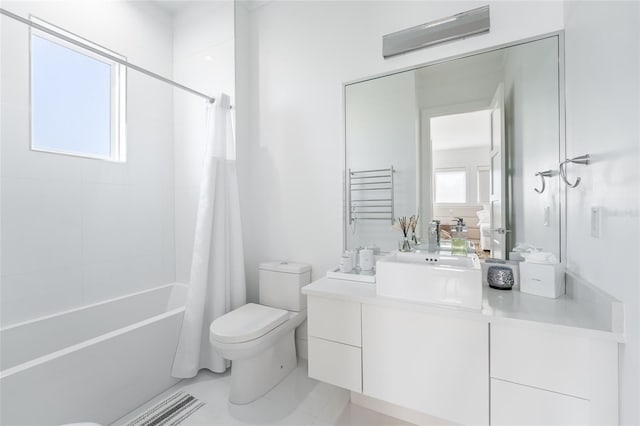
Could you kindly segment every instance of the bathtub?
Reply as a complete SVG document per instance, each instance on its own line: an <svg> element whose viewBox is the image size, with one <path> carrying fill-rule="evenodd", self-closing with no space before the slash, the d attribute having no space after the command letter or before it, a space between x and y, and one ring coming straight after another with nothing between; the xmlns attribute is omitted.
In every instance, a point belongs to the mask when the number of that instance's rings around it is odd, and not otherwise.
<svg viewBox="0 0 640 426"><path fill-rule="evenodd" d="M0 425L50 425L86 421L109 424L177 382L170 374L183 316L186 296L186 286L179 284L168 284L144 291L6 327L0 331Z"/></svg>

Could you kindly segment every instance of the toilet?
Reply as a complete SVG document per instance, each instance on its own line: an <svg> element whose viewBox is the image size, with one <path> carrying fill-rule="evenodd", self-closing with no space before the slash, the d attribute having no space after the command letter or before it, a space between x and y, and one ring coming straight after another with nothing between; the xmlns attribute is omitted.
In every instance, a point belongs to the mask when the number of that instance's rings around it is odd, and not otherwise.
<svg viewBox="0 0 640 426"><path fill-rule="evenodd" d="M286 377L297 365L294 333L296 328L306 319L306 297L301 294L301 287L309 283L311 276L311 265L289 262L262 262L259 266L259 304L248 303L214 320L210 327L210 342L219 354L226 359L232 361L229 401L234 404L247 404L264 395Z"/></svg>

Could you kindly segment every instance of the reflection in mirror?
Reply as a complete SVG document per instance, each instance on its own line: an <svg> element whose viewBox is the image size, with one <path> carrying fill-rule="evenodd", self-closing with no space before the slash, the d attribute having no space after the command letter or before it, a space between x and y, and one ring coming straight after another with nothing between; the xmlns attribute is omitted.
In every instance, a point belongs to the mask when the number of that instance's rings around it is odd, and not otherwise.
<svg viewBox="0 0 640 426"><path fill-rule="evenodd" d="M449 242L457 218L463 218L471 250L483 257L507 258L517 241L560 254L560 226L559 182L556 171L548 181L547 189L541 194L534 190L540 185L536 172L557 169L560 157L559 36L554 36L345 85L345 119L346 199L345 248L376 246L383 251L397 250L401 234L392 224L391 217L420 215L418 234L425 247L431 221L440 220L440 236L444 247ZM354 185L353 172L386 169L393 167L390 193L384 185L373 183ZM361 207L368 204L382 206L389 198L391 205L381 209Z"/></svg>

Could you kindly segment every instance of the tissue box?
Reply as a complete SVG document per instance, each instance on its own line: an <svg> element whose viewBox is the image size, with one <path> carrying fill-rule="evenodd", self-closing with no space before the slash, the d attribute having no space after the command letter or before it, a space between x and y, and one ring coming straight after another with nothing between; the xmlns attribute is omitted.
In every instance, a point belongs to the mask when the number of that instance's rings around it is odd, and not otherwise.
<svg viewBox="0 0 640 426"><path fill-rule="evenodd" d="M544 264L525 262L520 262L520 292L551 298L557 298L566 293L565 292L564 268L562 264Z"/></svg>

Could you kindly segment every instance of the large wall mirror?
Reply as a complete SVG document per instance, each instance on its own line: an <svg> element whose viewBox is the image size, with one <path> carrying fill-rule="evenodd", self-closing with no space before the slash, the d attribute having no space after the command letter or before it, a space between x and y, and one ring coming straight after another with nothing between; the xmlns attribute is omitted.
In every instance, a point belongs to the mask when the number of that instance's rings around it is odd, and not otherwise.
<svg viewBox="0 0 640 426"><path fill-rule="evenodd" d="M526 243L560 255L561 239L560 231L561 219L560 186L557 171L561 156L561 33L386 75L345 84L345 248L354 248L375 245L385 252L397 249L401 234L394 224L399 216L419 215L418 235L425 240L429 224L433 219L441 221L444 240L455 218L463 218L477 252L483 257L506 258L517 242Z"/></svg>

